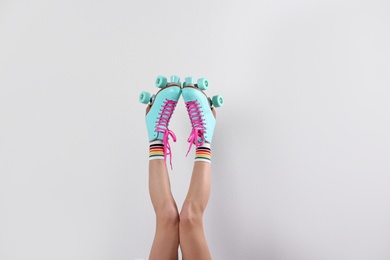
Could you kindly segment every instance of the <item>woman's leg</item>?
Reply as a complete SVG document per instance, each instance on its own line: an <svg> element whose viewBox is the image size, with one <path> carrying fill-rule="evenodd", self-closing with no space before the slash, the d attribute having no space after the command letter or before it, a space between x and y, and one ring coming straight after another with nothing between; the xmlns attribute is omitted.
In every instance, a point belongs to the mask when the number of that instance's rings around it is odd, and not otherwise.
<svg viewBox="0 0 390 260"><path fill-rule="evenodd" d="M202 217L208 202L210 194L210 175L211 165L207 162L198 161L194 163L194 166L189 190L180 214L180 245L183 257L183 259L188 260L194 259L196 260L203 259L201 260L211 259L211 255L208 247L204 233Z"/></svg>
<svg viewBox="0 0 390 260"><path fill-rule="evenodd" d="M178 259L179 231L179 217L176 204L171 193L169 178L165 160L149 160L149 192L156 215L156 230L154 239L149 258L150 260L159 259L169 260Z"/></svg>
<svg viewBox="0 0 390 260"><path fill-rule="evenodd" d="M209 101L205 94L198 88L190 84L193 80L190 78L186 79L186 85L182 90L182 95L185 102L192 126L192 130L190 135L189 142L196 145L196 154L191 181L188 193L183 205L180 215L179 236L180 234L180 246L184 260L196 260L200 259L205 260L211 259L211 254L206 241L203 225L203 215L209 199L210 193L211 166L210 162L211 156L210 145L216 121L216 117L215 110L211 108L207 109Z"/></svg>
<svg viewBox="0 0 390 260"><path fill-rule="evenodd" d="M178 260L179 230L179 217L177 207L171 192L169 177L165 160L161 159L149 160L149 191L156 216L156 231L149 258L149 260L160 259ZM150 109L149 105L146 111L148 113Z"/></svg>
<svg viewBox="0 0 390 260"><path fill-rule="evenodd" d="M180 246L184 260L189 260L193 259L195 260L200 259L204 260L211 259L211 254L206 241L203 225L203 214L206 208L210 194L211 183L210 144L209 143L197 148L195 160L189 189L180 214L180 224L179 228L180 240ZM216 113L214 109L211 109L212 115L216 119Z"/></svg>

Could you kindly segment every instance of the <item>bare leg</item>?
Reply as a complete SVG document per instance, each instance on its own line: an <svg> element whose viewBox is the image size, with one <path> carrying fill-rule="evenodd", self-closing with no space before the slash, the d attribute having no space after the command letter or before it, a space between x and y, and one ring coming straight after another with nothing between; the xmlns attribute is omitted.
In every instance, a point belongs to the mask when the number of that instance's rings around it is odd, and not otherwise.
<svg viewBox="0 0 390 260"><path fill-rule="evenodd" d="M178 260L179 230L179 217L177 207L171 192L169 177L167 168L164 160L149 160L149 192L156 215L156 230L154 239L149 258L151 260L157 259L170 260Z"/></svg>
<svg viewBox="0 0 390 260"><path fill-rule="evenodd" d="M206 241L203 225L203 215L209 199L211 184L211 164L207 162L195 161L193 169L192 176L188 193L183 205L180 215L180 223L179 230L181 251L184 259L189 260L193 259L196 260L200 259L205 260L212 259L211 254ZM216 116L216 112L212 107L212 112L215 118Z"/></svg>
<svg viewBox="0 0 390 260"><path fill-rule="evenodd" d="M179 231L179 217L176 204L171 193L169 178L166 166L164 160L151 160L149 163L149 190L152 202L156 215L156 231L152 247L149 258L150 260L157 259L165 259L169 260L178 259Z"/></svg>
<svg viewBox="0 0 390 260"><path fill-rule="evenodd" d="M202 260L211 259L211 255L208 247L204 233L202 217L208 202L210 194L210 173L211 167L210 163L204 162L195 162L194 165L191 181L188 193L182 208L180 215L180 245L184 259L188 260L195 259L197 260L202 259Z"/></svg>

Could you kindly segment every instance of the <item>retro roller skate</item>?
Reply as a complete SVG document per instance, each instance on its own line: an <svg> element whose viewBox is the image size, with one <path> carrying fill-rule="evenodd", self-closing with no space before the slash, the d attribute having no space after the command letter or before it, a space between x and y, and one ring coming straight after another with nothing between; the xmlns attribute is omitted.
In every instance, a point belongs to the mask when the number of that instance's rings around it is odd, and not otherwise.
<svg viewBox="0 0 390 260"><path fill-rule="evenodd" d="M183 84L182 93L192 125L192 130L188 139L190 146L187 152L188 154L193 144L198 148L206 143L211 144L216 121L212 111L212 107L221 107L224 102L222 96L218 95L209 98L203 91L209 88L208 80L204 78L199 78L196 85L195 81L193 77L187 77Z"/></svg>
<svg viewBox="0 0 390 260"><path fill-rule="evenodd" d="M172 155L170 146L168 142L170 136L176 143L176 135L168 127L170 119L181 94L181 87L180 78L176 76L171 76L169 83L166 77L158 76L155 82L156 87L161 88L156 94L152 95L148 92L142 91L139 97L140 102L151 106L149 111L146 116L146 120L149 142L157 141L160 140L163 145L164 160L166 161L166 157L170 155L170 164L172 168Z"/></svg>

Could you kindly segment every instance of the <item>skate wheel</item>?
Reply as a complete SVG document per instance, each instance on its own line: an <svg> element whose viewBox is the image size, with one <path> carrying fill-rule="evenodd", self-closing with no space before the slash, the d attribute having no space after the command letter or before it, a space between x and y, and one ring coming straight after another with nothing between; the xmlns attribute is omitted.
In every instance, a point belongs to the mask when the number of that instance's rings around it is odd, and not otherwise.
<svg viewBox="0 0 390 260"><path fill-rule="evenodd" d="M224 102L224 100L222 96L218 95L214 96L213 95L212 102L214 107L219 107L223 106Z"/></svg>
<svg viewBox="0 0 390 260"><path fill-rule="evenodd" d="M176 76L171 76L170 79L170 83L173 83L181 85L180 84L180 77Z"/></svg>
<svg viewBox="0 0 390 260"><path fill-rule="evenodd" d="M184 88L186 86L186 82L184 81L182 85L183 85Z"/></svg>
<svg viewBox="0 0 390 260"><path fill-rule="evenodd" d="M205 78L200 78L199 80L198 78L197 84L198 88L202 90L207 90L209 86L208 80Z"/></svg>
<svg viewBox="0 0 390 260"><path fill-rule="evenodd" d="M157 88L162 88L166 86L167 82L167 78L163 76L158 76L156 79L155 84Z"/></svg>
<svg viewBox="0 0 390 260"><path fill-rule="evenodd" d="M186 77L185 80L186 85L189 86L194 86L195 82L194 78L192 77Z"/></svg>
<svg viewBox="0 0 390 260"><path fill-rule="evenodd" d="M139 101L142 103L147 104L150 102L150 97L151 97L149 92L147 92L143 91L143 93L142 91L139 97Z"/></svg>

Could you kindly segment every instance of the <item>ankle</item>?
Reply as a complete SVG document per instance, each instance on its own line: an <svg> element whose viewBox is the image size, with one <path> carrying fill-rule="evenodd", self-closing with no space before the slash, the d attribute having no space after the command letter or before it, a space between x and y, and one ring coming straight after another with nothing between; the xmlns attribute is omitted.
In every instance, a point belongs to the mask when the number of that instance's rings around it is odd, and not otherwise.
<svg viewBox="0 0 390 260"><path fill-rule="evenodd" d="M149 143L149 160L157 160L159 159L164 160L165 156L164 149L164 145L162 140L154 140Z"/></svg>
<svg viewBox="0 0 390 260"><path fill-rule="evenodd" d="M211 163L211 144L206 142L204 142L204 143L196 148L195 159L194 161L197 162L199 161Z"/></svg>

